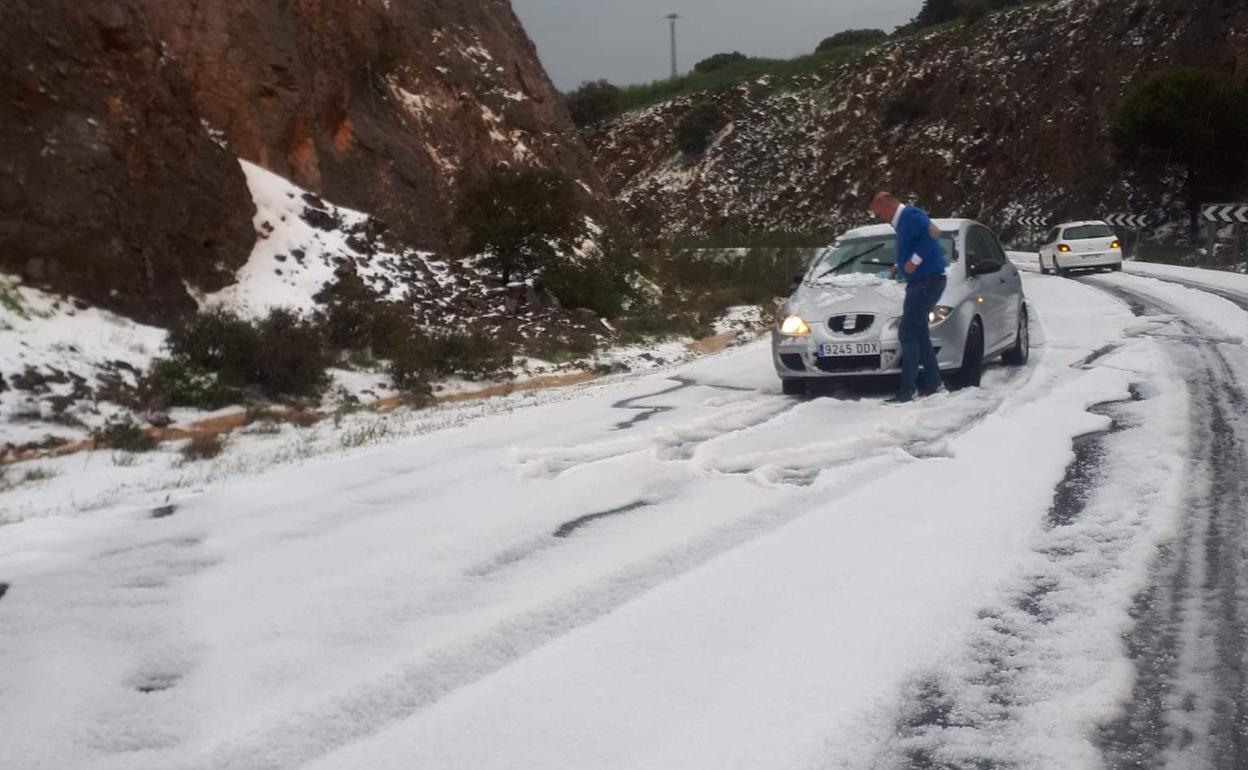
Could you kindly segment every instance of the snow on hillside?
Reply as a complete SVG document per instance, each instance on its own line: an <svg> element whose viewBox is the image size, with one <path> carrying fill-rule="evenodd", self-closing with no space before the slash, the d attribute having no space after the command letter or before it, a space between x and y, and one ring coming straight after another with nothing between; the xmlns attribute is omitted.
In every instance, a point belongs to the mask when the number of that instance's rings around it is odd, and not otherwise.
<svg viewBox="0 0 1248 770"><path fill-rule="evenodd" d="M613 329L593 316L568 312L524 282L501 287L473 259L443 260L433 254L388 246L384 225L366 214L335 206L270 172L241 161L255 205L256 245L234 284L221 291L195 297L201 308L224 307L247 317L260 317L275 308L291 308L306 314L318 309L320 293L344 275L353 274L381 298L406 305L420 325L437 331L470 328L518 339L539 339L553 330L574 329L608 339ZM0 275L0 458L21 449L50 448L82 441L111 417L132 413L125 397L162 352L167 332L89 306L73 297L59 297L21 284L16 277ZM651 369L688 360L697 354L683 339L668 342L607 348L571 361L549 362L520 356L506 376L509 383L521 383L536 377L592 371L615 372ZM335 411L344 395L365 404L396 395L381 368L358 370L334 369L325 411ZM760 326L758 310L735 310L716 329L750 335ZM434 384L439 395L461 395L491 385L455 380ZM205 416L192 410L176 410L172 416L181 425Z"/></svg>

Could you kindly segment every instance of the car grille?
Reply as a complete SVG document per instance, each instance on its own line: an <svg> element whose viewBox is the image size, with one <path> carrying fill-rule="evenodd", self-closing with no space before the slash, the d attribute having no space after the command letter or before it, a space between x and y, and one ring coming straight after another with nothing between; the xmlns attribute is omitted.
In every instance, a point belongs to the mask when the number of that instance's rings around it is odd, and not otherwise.
<svg viewBox="0 0 1248 770"><path fill-rule="evenodd" d="M875 316L870 314L847 315L837 315L829 318L828 325L834 332L849 335L864 333L874 325Z"/></svg>
<svg viewBox="0 0 1248 770"><path fill-rule="evenodd" d="M780 357L784 366L791 370L798 371L805 371L806 367L801 354L781 354Z"/></svg>
<svg viewBox="0 0 1248 770"><path fill-rule="evenodd" d="M820 358L816 359L816 365L821 371L831 373L880 370L881 366L881 355L868 355L866 356L851 356Z"/></svg>

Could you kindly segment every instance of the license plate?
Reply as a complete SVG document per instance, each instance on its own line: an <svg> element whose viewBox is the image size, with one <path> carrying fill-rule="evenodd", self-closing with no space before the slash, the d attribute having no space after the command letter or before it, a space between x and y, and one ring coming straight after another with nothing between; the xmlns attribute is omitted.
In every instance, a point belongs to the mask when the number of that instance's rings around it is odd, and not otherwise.
<svg viewBox="0 0 1248 770"><path fill-rule="evenodd" d="M868 356L880 354L880 346L878 342L854 342L852 343L826 343L818 345L818 357L826 357Z"/></svg>

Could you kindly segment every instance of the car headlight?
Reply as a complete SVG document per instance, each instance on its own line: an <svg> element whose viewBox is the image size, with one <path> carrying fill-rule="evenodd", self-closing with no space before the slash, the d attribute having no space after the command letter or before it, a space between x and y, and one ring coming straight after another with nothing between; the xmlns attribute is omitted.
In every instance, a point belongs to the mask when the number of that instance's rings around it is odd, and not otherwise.
<svg viewBox="0 0 1248 770"><path fill-rule="evenodd" d="M947 306L937 306L929 315L929 324L933 326L940 324L949 318L954 313L954 308Z"/></svg>
<svg viewBox="0 0 1248 770"><path fill-rule="evenodd" d="M780 334L788 336L806 336L810 334L810 329L807 323L800 317L796 315L788 315L782 321L780 327Z"/></svg>
<svg viewBox="0 0 1248 770"><path fill-rule="evenodd" d="M1059 244L1057 248L1059 252L1063 253L1067 253L1071 252L1071 247L1066 244Z"/></svg>
<svg viewBox="0 0 1248 770"><path fill-rule="evenodd" d="M1117 250L1121 249L1121 244L1119 240L1115 240L1111 243L1110 248L1112 250Z"/></svg>

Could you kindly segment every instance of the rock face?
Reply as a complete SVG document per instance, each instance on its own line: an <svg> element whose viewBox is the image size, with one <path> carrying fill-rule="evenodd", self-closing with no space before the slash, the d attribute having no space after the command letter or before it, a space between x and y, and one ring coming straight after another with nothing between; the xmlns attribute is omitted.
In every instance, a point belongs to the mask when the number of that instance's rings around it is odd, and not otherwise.
<svg viewBox="0 0 1248 770"><path fill-rule="evenodd" d="M69 292L145 321L161 320L195 308L187 286L208 291L226 285L246 258L254 240L251 203L241 171L233 156L214 144L204 131L188 84L162 50L138 0L0 0L0 147L0 269L24 275L32 284Z"/></svg>
<svg viewBox="0 0 1248 770"><path fill-rule="evenodd" d="M624 116L589 139L599 165L627 218L649 231L694 234L724 229L832 232L865 220L867 202L876 186L888 186L939 214L973 216L1011 232L1021 214L1061 217L1166 208L1175 221L1184 218L1173 180L1139 179L1116 169L1110 128L1121 97L1135 75L1179 63L1211 67L1241 79L1248 77L1248 7L1240 0L1087 0L1022 8L989 16L976 24L893 41L874 48L859 59L783 85L763 79L716 94L681 98ZM721 108L727 126L703 158L687 159L676 147L675 128L691 106L708 98Z"/></svg>
<svg viewBox="0 0 1248 770"><path fill-rule="evenodd" d="M407 245L440 250L457 241L450 221L455 201L464 187L497 163L559 168L577 182L587 212L599 219L610 218L611 202L588 154L507 0L302 0L200 0L194 3L145 0L155 29L193 85L195 99L207 123L223 132L234 152L338 204L378 215Z"/></svg>

